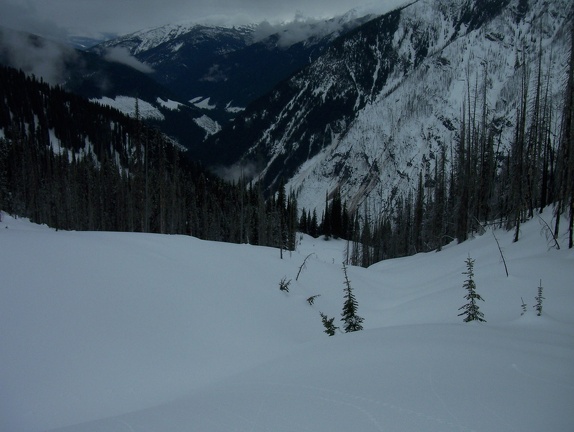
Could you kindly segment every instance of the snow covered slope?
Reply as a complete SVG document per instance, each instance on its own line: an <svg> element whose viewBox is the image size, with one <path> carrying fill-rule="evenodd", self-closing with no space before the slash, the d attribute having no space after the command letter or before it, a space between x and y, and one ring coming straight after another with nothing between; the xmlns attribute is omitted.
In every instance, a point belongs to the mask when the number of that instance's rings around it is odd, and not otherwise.
<svg viewBox="0 0 574 432"><path fill-rule="evenodd" d="M191 237L99 232L59 232L2 214L0 228L0 430L13 432L236 431L401 431L571 431L574 420L574 316L574 251L550 249L536 219L524 225L521 240L513 244L511 233L497 232L511 276L507 277L491 232L460 245L448 245L442 252L386 261L367 269L347 269L365 327L363 332L325 336L318 311L339 320L343 299L343 272L344 242L302 237L298 249L281 260L276 249L201 241ZM464 261L469 254L475 261L475 279L487 324L462 323L458 308L464 304ZM532 307L541 279L545 298L540 318ZM280 279L291 280L289 293L279 291ZM526 315L521 316L521 298L528 304ZM312 307L306 300L318 294Z"/></svg>
<svg viewBox="0 0 574 432"><path fill-rule="evenodd" d="M419 171L432 173L443 148L452 162L451 146L455 144L461 123L463 106L472 106L476 113L482 113L482 90L485 84L488 122L494 124L501 151L507 148L512 135L520 91L520 75L527 69L532 93L537 79L537 56L541 51L543 83L548 83L555 113L561 102L569 49L568 24L571 19L569 0L491 1L419 0L369 22L339 39L316 61L255 103L209 143L209 148L228 157L209 161L214 165L241 165L249 168L268 186L275 186L281 177L289 180L288 187L299 193L300 207L321 209L325 194L339 187L344 198L352 205L367 199L377 208L386 206L395 194L414 188Z"/></svg>

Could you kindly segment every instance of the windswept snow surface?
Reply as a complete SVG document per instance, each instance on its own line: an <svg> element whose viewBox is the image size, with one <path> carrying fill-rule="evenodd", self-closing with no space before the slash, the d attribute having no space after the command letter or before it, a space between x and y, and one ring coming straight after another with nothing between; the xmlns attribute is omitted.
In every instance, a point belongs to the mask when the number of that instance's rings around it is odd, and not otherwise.
<svg viewBox="0 0 574 432"><path fill-rule="evenodd" d="M573 431L574 415L574 250L551 250L537 219L524 225L519 242L512 244L512 233L496 231L511 275L507 276L492 232L459 245L450 245L442 251L382 262L367 269L352 267L347 270L365 325L365 331L328 337L323 332L319 311L339 321L343 300L343 274L341 268L346 242L302 237L297 250L281 259L276 249L201 241L192 237L126 233L57 231L3 215L0 231L0 430L10 432L84 432L347 431L424 432L473 431ZM487 324L463 323L458 308L464 304L465 258L475 258L475 279ZM533 307L540 279L544 288L543 316L537 317ZM280 279L291 279L289 293L279 291ZM521 297L528 305L528 312L521 317ZM318 294L312 307L305 299ZM306 256L306 265L296 277Z"/></svg>

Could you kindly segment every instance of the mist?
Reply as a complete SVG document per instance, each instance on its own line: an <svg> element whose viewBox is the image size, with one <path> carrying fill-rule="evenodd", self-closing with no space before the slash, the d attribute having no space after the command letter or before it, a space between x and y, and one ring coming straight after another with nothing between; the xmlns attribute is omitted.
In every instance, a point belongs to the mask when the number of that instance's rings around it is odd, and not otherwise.
<svg viewBox="0 0 574 432"><path fill-rule="evenodd" d="M5 29L0 28L0 60L7 65L17 69L20 69L27 74L32 74L41 78L48 83L53 85L62 84L65 80L65 75L66 63L74 61L78 57L74 49L63 44L26 33L18 31Z"/></svg>
<svg viewBox="0 0 574 432"><path fill-rule="evenodd" d="M227 181L234 182L244 179L247 181L249 181L256 177L258 171L254 163L247 162L235 164L229 167L223 166L214 167L213 170L214 173L221 178Z"/></svg>
<svg viewBox="0 0 574 432"><path fill-rule="evenodd" d="M154 72L154 69L148 65L140 61L136 57L132 56L128 49L124 47L114 47L106 49L103 55L104 59L109 61L123 64L133 68L143 73L149 74Z"/></svg>
<svg viewBox="0 0 574 432"><path fill-rule="evenodd" d="M303 16L302 14L298 13L293 21L279 23L275 24L265 21L259 24L254 33L254 40L260 41L272 35L278 35L278 45L281 47L288 47L311 37L315 37L320 38L328 35L340 29L337 21L333 19L329 20L322 20Z"/></svg>

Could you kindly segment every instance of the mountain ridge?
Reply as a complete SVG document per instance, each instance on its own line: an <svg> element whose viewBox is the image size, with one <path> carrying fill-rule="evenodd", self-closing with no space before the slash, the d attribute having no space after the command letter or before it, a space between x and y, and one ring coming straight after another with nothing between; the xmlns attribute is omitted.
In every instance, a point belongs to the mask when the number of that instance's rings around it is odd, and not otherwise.
<svg viewBox="0 0 574 432"><path fill-rule="evenodd" d="M229 171L251 172L271 191L282 176L304 207L321 209L324 195L340 188L344 197L356 207L366 199L375 200L377 209L388 206L400 190L404 193L414 189L418 171L432 172L442 148L448 152L460 132L463 105L470 100L478 107L477 85L487 79L489 119L502 130L501 151L509 148L518 95L518 77L522 69L515 69L515 64L526 64L533 80L539 42L547 49L541 53L547 80L559 83L552 87L553 99L559 102L569 46L566 27L572 16L566 2L529 2L517 1L493 2L443 2L419 0L372 21L341 37L323 56L252 105L230 125L208 140L207 149L216 148L218 155L231 148L233 153L223 164L238 167ZM385 36L385 24L394 26ZM211 158L210 163L216 167L218 161Z"/></svg>
<svg viewBox="0 0 574 432"><path fill-rule="evenodd" d="M229 27L191 23L183 25L170 25L155 29L137 32L103 43L91 49L102 54L110 49L123 47L144 63L154 68L154 77L185 100L196 104L200 108L208 105L212 108L207 115L222 124L226 123L251 102L269 91L278 83L319 57L335 38L366 22L373 15L361 15L352 11L342 16L328 20L307 20L303 19L277 25L265 23Z"/></svg>

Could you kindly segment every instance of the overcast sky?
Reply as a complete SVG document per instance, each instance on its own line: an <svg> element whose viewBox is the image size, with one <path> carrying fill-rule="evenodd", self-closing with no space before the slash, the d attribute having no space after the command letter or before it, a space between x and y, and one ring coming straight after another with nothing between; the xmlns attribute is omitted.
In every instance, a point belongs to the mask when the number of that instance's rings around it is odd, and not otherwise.
<svg viewBox="0 0 574 432"><path fill-rule="evenodd" d="M215 0L0 0L0 26L6 26L14 29L29 31L45 36L58 37L66 34L79 35L97 35L101 33L110 33L125 34L138 30L174 22L204 20L209 17L212 22L217 19L224 19L233 23L241 24L267 20L273 22L293 20L297 13L306 17L325 18L339 15L357 6L361 7L373 4L396 3L396 0Z"/></svg>

